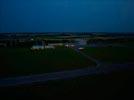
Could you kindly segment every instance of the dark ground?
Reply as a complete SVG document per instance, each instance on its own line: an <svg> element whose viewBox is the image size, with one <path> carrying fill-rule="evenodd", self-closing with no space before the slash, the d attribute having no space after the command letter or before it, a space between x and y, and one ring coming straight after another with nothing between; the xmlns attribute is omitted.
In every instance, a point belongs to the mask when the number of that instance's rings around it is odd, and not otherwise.
<svg viewBox="0 0 134 100"><path fill-rule="evenodd" d="M71 100L73 96L74 97L80 99L88 99L86 100L95 99L108 99L106 100L113 99L124 99L128 100L130 99L134 99L134 76L134 70L124 69L125 70L116 71L108 74L104 74L91 76L80 77L78 78L65 80L53 81L49 81L49 82L44 84L42 83L36 83L32 85L26 86L13 87L3 88L0 89L0 100L10 99L14 100L15 99L19 100L30 99L28 100L36 99L40 100L41 99L43 100L47 98L50 99L52 98L57 99L61 98L64 99L70 98Z"/></svg>

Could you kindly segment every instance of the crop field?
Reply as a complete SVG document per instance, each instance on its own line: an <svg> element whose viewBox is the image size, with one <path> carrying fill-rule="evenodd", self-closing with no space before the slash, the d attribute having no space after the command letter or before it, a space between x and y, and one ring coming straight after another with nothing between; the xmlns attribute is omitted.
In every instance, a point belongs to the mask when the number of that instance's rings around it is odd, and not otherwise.
<svg viewBox="0 0 134 100"><path fill-rule="evenodd" d="M0 70L0 77L6 77L17 76L26 75L39 74L43 73L60 71L65 70L69 70L93 66L95 66L95 63L84 57L73 50L69 48L59 47L58 47L54 49L48 49L37 51L32 51L28 48L0 48L0 59L1 63Z"/></svg>
<svg viewBox="0 0 134 100"><path fill-rule="evenodd" d="M99 61L103 63L123 63L134 62L134 56L133 58L134 52L134 48L124 47L86 47L85 50L83 50L84 53L92 57L97 59Z"/></svg>

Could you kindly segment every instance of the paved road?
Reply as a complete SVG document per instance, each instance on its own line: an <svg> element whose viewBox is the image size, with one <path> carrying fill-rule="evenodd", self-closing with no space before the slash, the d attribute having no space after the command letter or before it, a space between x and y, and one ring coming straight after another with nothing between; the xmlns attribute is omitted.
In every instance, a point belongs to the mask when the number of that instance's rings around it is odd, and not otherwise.
<svg viewBox="0 0 134 100"><path fill-rule="evenodd" d="M0 79L0 87L16 86L21 85L27 84L31 84L35 82L46 82L50 80L55 80L64 79L73 78L81 76L92 75L105 73L109 73L115 70L125 69L129 69L134 70L134 63L131 63L127 64L115 64L107 66L105 65L100 65L100 67L95 67L80 69L68 71L57 72L53 73L49 73L38 75L24 76L20 77L8 78L4 79Z"/></svg>
<svg viewBox="0 0 134 100"><path fill-rule="evenodd" d="M78 53L85 57L85 58L89 59L90 62L90 60L96 63L98 67L99 65L100 67L101 62L100 62L96 59L87 55L78 49L78 47L74 47L76 48L71 48L73 49Z"/></svg>

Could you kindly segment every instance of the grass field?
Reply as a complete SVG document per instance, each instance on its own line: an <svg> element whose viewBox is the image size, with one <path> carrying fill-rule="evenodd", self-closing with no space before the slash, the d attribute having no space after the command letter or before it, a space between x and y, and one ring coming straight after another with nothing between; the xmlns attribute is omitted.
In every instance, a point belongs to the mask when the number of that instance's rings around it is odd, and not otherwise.
<svg viewBox="0 0 134 100"><path fill-rule="evenodd" d="M120 47L86 47L84 51L83 52L88 55L95 58L99 61L106 63L123 63L130 62L134 62L134 48Z"/></svg>
<svg viewBox="0 0 134 100"><path fill-rule="evenodd" d="M18 98L19 100L20 96L22 98L30 97L29 98L38 98L44 99L49 98L49 99L54 97L55 98L65 98L69 97L69 98L73 97L77 98L81 98L85 100L90 99L100 100L101 99L105 100L106 99L117 99L117 96L121 98L121 97L123 98L127 97L126 99L133 97L133 93L134 92L130 91L134 89L133 83L134 85L134 81L133 75L134 75L133 71L127 70L121 70L123 71L119 71L108 74L105 75L105 74L89 76L80 77L66 80L64 80L50 81L46 83L37 83L30 85L19 86L8 88L0 89L0 95L4 97L9 98L7 97L14 98Z"/></svg>
<svg viewBox="0 0 134 100"><path fill-rule="evenodd" d="M74 50L68 48L60 47L58 49L58 47L55 49L48 49L41 51L31 51L30 49L26 48L1 48L0 51L0 59L1 63L0 73L0 77L11 76L25 75L34 74L44 73L48 72L52 72L64 70L68 70L82 68L91 66L95 66L94 62L90 61L74 51Z"/></svg>

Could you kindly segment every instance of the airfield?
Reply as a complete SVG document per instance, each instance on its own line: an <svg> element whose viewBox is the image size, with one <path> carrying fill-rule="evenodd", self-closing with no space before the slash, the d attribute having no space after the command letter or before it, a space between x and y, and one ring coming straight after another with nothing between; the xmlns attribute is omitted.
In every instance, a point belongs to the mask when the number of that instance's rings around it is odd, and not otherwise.
<svg viewBox="0 0 134 100"><path fill-rule="evenodd" d="M59 35L53 35L35 34L31 34L27 33L29 34L7 34L4 36L1 35L0 44L0 57L1 63L0 78L13 77L23 76L34 75L56 72L72 70L86 68L104 66L102 65L119 64L133 63L134 59L132 55L134 55L133 40L133 35L123 36L119 34L120 35L112 36L113 35L108 36L104 34L97 35L85 34L67 34L63 33ZM35 50L31 49L32 46L34 46ZM41 47L43 48L38 48Z"/></svg>
<svg viewBox="0 0 134 100"><path fill-rule="evenodd" d="M106 97L108 98L113 95L120 95L115 93L121 88L123 88L126 84L127 88L131 88L126 81L133 83L134 58L133 57L134 53L133 42L132 43L133 38L128 38L113 36L72 36L59 36L53 37L49 36L45 37L46 36L41 36L35 41L44 39L48 42L58 41L58 43L62 41L63 45L61 46L55 46L55 48L49 48L41 50L31 50L31 46L22 47L22 44L19 48L19 46L0 47L0 53L1 65L0 76L1 94L8 94L9 97L16 96L20 97L20 95L26 96L26 94L29 98L32 94L33 97L40 97L44 98L54 96L58 96L63 95L70 96L71 94L76 97L78 96L89 96L93 97L97 95L97 96L101 98ZM88 44L80 45L78 43L74 43L75 39L80 40L82 39L87 40ZM68 44L70 46L65 46ZM31 37L30 42L31 44ZM36 39L36 37L33 38ZM112 37L112 42L111 40Z"/></svg>

